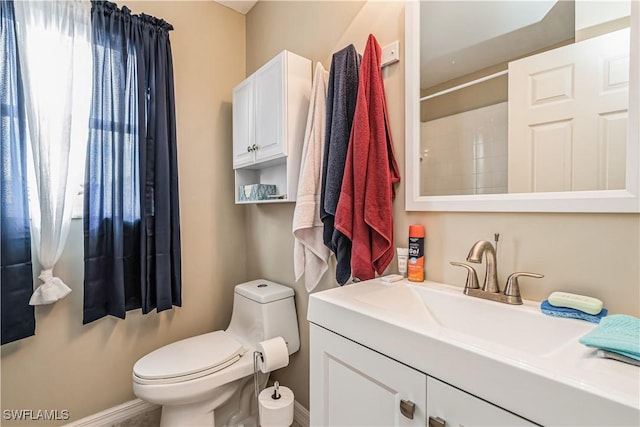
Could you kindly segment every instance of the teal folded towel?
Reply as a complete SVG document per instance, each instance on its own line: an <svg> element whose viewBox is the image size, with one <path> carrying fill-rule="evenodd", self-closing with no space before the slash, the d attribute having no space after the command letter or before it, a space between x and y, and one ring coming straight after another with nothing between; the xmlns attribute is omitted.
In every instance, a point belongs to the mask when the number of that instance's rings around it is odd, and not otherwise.
<svg viewBox="0 0 640 427"><path fill-rule="evenodd" d="M636 360L640 360L640 319L633 316L618 314L604 317L597 327L579 339L579 342L587 346L617 353Z"/></svg>
<svg viewBox="0 0 640 427"><path fill-rule="evenodd" d="M542 302L540 307L542 312L547 315L555 317L572 318L588 321L594 323L599 323L602 318L607 315L608 312L606 308L603 308L598 314L592 315L576 309L564 307L559 307L551 305L547 300Z"/></svg>

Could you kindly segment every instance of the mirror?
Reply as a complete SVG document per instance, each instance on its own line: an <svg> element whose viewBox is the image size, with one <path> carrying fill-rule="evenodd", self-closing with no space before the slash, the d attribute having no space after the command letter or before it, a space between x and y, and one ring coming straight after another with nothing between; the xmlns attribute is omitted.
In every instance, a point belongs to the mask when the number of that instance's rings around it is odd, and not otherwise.
<svg viewBox="0 0 640 427"><path fill-rule="evenodd" d="M640 212L638 167L640 163L639 136L639 4L631 1L631 17L602 17L611 12L610 1L605 10L586 14L584 7L596 7L602 3L577 0L575 10L573 1L540 0L529 2L502 1L434 2L406 2L406 210L471 211L589 212ZM598 103L602 91L582 96L601 81L615 97ZM597 119L590 122L580 116L587 106L595 108L602 103L609 109L590 111ZM590 69L589 58L594 60L598 73L579 78L582 69ZM503 22L493 21L496 16L511 16ZM605 53L601 60L595 53L599 49ZM593 15L606 23L593 23ZM452 28L464 29L458 34L451 33Z"/></svg>

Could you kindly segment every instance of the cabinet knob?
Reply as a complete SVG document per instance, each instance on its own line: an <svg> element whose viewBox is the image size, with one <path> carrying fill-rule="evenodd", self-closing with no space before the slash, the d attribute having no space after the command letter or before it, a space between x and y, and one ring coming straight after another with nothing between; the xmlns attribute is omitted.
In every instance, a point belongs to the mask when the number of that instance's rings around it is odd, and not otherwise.
<svg viewBox="0 0 640 427"><path fill-rule="evenodd" d="M252 151L252 147L251 146L247 146L247 151L250 152Z"/></svg>
<svg viewBox="0 0 640 427"><path fill-rule="evenodd" d="M256 151L258 148L257 144L253 144L252 149L252 151Z"/></svg>
<svg viewBox="0 0 640 427"><path fill-rule="evenodd" d="M415 403L412 402L408 400L401 400L400 405L400 411L402 415L409 419L413 419L414 418L415 408Z"/></svg>
<svg viewBox="0 0 640 427"><path fill-rule="evenodd" d="M428 427L446 427L446 421L439 417L431 417L431 415L428 419Z"/></svg>

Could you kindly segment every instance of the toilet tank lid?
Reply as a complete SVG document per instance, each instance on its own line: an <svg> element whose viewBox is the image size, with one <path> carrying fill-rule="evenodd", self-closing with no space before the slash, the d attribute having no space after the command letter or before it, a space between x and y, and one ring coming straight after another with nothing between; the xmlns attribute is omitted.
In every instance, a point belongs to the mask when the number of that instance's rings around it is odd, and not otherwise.
<svg viewBox="0 0 640 427"><path fill-rule="evenodd" d="M294 296L294 292L292 288L263 279L259 279L236 285L235 292L243 296L259 303L264 304Z"/></svg>

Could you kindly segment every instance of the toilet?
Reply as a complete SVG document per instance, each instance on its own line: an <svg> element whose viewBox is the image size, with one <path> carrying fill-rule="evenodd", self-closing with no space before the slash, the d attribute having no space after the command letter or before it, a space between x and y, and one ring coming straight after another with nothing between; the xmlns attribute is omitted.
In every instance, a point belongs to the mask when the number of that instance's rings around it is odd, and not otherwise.
<svg viewBox="0 0 640 427"><path fill-rule="evenodd" d="M252 413L256 412L253 376L254 351L259 342L280 336L286 341L289 355L299 351L300 344L293 289L267 280L255 280L235 286L232 319L226 330L212 332L178 341L153 351L137 361L133 368L133 391L138 398L162 406L161 426L209 426L256 425ZM260 386L264 387L269 375L261 374L259 378Z"/></svg>

